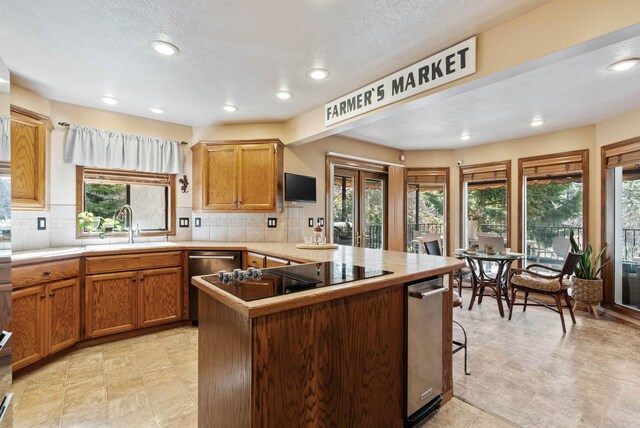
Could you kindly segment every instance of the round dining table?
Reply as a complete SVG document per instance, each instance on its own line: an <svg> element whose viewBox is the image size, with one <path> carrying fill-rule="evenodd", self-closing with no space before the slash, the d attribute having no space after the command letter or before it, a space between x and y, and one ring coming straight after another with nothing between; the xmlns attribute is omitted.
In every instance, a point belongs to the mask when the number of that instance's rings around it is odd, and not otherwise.
<svg viewBox="0 0 640 428"><path fill-rule="evenodd" d="M509 308L510 304L507 287L508 287L507 280L510 267L513 262L518 260L525 259L526 255L522 253L508 252L496 252L493 254L487 254L486 252L472 251L461 249L457 249L453 252L456 257L466 259L471 269L472 295L468 310L472 309L477 297L480 305L484 296L494 297L496 299L500 316L504 318L503 296ZM485 263L490 263L498 266L495 274L486 271L485 267ZM487 288L493 290L492 295L485 292Z"/></svg>

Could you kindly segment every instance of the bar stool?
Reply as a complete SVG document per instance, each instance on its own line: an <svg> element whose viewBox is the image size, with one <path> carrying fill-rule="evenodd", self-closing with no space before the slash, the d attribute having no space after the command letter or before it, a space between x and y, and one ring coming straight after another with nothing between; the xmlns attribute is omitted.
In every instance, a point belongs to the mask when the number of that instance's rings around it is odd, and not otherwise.
<svg viewBox="0 0 640 428"><path fill-rule="evenodd" d="M461 330L463 334L464 340L461 342L453 340L454 347L452 353L454 354L460 351L460 350L464 350L464 371L466 375L470 375L467 369L467 344L468 340L466 331L461 324L454 320L453 319L453 323L457 325ZM453 290L452 297L453 295L453 308L457 307L462 306L462 298L457 291Z"/></svg>

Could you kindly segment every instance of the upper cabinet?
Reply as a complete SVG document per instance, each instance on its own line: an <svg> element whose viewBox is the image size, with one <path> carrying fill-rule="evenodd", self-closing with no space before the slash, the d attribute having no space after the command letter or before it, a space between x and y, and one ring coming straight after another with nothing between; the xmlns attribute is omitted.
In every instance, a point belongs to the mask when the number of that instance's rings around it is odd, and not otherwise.
<svg viewBox="0 0 640 428"><path fill-rule="evenodd" d="M39 210L45 208L46 167L46 149L50 131L50 121L46 117L12 106L11 111L11 173L12 177L11 184L12 208L24 210Z"/></svg>
<svg viewBox="0 0 640 428"><path fill-rule="evenodd" d="M192 148L193 154L193 204L194 210L205 212L228 211L247 212L274 212L282 210L283 168L283 144L278 140L256 140L252 141L201 142Z"/></svg>

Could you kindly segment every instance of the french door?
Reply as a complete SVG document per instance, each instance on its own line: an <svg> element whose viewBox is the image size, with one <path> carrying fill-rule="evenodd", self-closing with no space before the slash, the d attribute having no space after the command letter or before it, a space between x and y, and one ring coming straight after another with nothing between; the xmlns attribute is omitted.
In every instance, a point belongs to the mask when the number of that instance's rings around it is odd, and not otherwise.
<svg viewBox="0 0 640 428"><path fill-rule="evenodd" d="M332 211L333 242L338 244L378 249L384 249L386 245L387 174L360 170L335 167L332 179L331 195Z"/></svg>

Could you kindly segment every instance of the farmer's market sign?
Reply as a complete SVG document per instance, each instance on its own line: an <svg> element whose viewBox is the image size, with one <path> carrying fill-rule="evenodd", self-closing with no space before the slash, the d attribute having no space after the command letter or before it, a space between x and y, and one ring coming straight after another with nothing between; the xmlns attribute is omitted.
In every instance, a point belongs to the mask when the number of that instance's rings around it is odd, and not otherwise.
<svg viewBox="0 0 640 428"><path fill-rule="evenodd" d="M476 37L473 37L454 46L377 81L363 87L325 105L325 126L329 126L409 97L470 75L476 73Z"/></svg>

